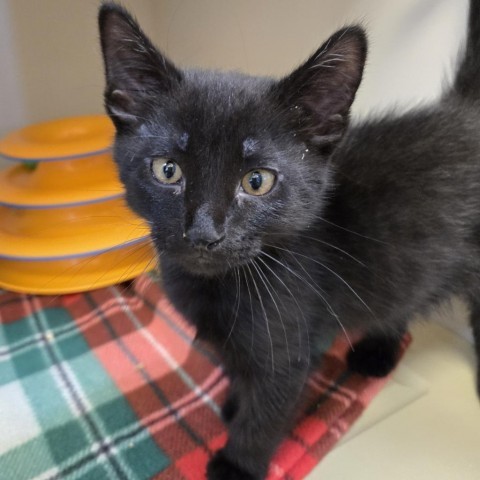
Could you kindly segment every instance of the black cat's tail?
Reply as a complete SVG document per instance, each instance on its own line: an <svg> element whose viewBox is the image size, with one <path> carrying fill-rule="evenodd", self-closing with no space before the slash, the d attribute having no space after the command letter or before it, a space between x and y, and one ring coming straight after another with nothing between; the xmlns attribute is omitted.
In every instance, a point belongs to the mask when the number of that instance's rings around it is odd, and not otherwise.
<svg viewBox="0 0 480 480"><path fill-rule="evenodd" d="M453 92L467 99L476 100L480 100L480 0L470 0L467 37L465 49L462 57L459 66L452 88Z"/></svg>

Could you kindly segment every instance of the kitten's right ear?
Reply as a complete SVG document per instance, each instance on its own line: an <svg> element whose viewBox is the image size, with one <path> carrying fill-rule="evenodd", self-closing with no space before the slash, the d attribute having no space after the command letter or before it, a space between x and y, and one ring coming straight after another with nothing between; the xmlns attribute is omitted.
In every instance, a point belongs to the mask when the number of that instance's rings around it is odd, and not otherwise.
<svg viewBox="0 0 480 480"><path fill-rule="evenodd" d="M341 138L348 124L350 108L361 81L367 52L367 44L365 32L359 26L351 26L338 31L333 35L301 66L274 86L274 91L281 103L291 111L294 118L294 126L308 143L327 152L333 148Z"/></svg>
<svg viewBox="0 0 480 480"><path fill-rule="evenodd" d="M114 3L104 3L101 7L99 13L99 25L102 50L106 76L105 103L106 109L117 128L133 126L143 119L145 112L151 105L153 99L169 91L182 80L182 74L174 65L157 50L132 17L123 7Z"/></svg>

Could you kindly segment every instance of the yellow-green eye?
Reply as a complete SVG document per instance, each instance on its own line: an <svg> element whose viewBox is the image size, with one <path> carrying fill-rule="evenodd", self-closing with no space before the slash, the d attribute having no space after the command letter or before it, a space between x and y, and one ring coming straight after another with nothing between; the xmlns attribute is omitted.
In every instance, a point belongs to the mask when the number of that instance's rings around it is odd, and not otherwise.
<svg viewBox="0 0 480 480"><path fill-rule="evenodd" d="M182 177L182 172L178 164L170 160L166 160L165 158L155 158L152 162L152 172L156 179L162 183L167 184L174 184L178 182Z"/></svg>
<svg viewBox="0 0 480 480"><path fill-rule="evenodd" d="M267 194L273 187L275 183L275 175L271 171L264 169L257 169L248 173L243 177L242 182L242 186L244 191L249 194L258 196Z"/></svg>

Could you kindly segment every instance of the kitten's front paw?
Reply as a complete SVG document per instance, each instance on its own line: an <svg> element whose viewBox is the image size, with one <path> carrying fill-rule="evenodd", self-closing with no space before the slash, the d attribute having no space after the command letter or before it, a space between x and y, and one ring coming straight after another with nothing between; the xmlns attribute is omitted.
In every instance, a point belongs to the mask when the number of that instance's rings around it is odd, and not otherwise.
<svg viewBox="0 0 480 480"><path fill-rule="evenodd" d="M227 459L222 450L221 450L215 454L215 455L209 463L207 467L207 476L208 480L262 480L261 477L254 476L233 464Z"/></svg>
<svg viewBox="0 0 480 480"><path fill-rule="evenodd" d="M222 415L222 419L227 423L233 420L233 418L237 412L238 408L238 406L236 398L232 396L229 396L225 402L223 406L221 411Z"/></svg>
<svg viewBox="0 0 480 480"><path fill-rule="evenodd" d="M349 370L365 376L375 377L379 378L384 377L390 373L396 365L398 359L399 345L398 340L383 338L367 337L354 345L354 350L350 351L347 358Z"/></svg>

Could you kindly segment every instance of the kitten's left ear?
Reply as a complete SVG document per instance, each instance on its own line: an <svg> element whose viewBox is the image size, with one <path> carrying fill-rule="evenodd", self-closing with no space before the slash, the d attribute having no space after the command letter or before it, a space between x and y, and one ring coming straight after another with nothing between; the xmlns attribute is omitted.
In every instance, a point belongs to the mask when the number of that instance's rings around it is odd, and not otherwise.
<svg viewBox="0 0 480 480"><path fill-rule="evenodd" d="M99 13L99 29L106 76L105 103L106 109L116 126L120 128L134 126L143 118L155 99L159 99L182 81L183 75L165 56L158 51L133 18L123 7L115 3L102 3Z"/></svg>
<svg viewBox="0 0 480 480"><path fill-rule="evenodd" d="M365 32L359 26L353 26L338 31L313 54L307 61L275 86L275 91L281 103L291 111L294 116L295 126L308 143L321 147L331 148L339 141L348 123L350 108L361 81L367 50L367 44Z"/></svg>

